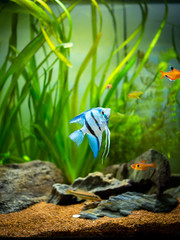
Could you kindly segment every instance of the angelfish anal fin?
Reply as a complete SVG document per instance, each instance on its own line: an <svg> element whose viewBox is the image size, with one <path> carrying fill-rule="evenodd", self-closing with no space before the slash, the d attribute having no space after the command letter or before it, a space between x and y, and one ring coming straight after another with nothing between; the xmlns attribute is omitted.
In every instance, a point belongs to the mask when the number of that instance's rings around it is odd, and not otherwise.
<svg viewBox="0 0 180 240"><path fill-rule="evenodd" d="M99 151L99 147L98 140L95 136L91 134L87 134L88 139L89 143L90 146L93 152L95 159L97 156Z"/></svg>

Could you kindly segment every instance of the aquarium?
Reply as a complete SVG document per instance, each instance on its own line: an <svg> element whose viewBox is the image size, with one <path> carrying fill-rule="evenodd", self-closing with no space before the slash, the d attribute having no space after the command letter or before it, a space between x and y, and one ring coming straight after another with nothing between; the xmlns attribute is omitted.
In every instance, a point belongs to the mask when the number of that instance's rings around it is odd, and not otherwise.
<svg viewBox="0 0 180 240"><path fill-rule="evenodd" d="M31 162L38 159L52 162L63 171L65 181L70 184L78 177L83 177L94 171L100 171L110 165L129 162L149 149L154 149L160 152L168 158L172 173L180 173L180 76L178 76L180 68L180 18L178 1L108 1L104 0L96 1L61 1L57 0L47 1L11 0L13 1L1 1L0 6L0 164ZM84 137L77 146L69 137L72 133L82 128L79 124L71 124L70 121L83 112L98 108L111 109L109 119L100 139L101 143L98 150L94 150L94 140ZM177 72L177 79L161 78L161 72L172 72L173 67ZM82 123L82 118L74 123ZM92 150L97 151L94 156ZM105 158L101 161L103 153Z"/></svg>
<svg viewBox="0 0 180 240"><path fill-rule="evenodd" d="M93 0L1 0L0 4L0 237L119 237L124 239L161 237L170 238L180 236L180 94L180 1L161 0L157 1Z"/></svg>

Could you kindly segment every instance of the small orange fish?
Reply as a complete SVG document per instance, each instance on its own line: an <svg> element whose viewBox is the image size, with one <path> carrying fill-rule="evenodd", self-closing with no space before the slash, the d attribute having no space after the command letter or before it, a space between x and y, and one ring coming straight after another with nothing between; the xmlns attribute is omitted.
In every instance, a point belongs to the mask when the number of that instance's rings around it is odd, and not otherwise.
<svg viewBox="0 0 180 240"><path fill-rule="evenodd" d="M170 81L174 81L180 78L180 70L178 70L171 66L170 69L172 70L168 72L164 72L160 70L160 71L162 75L161 74L161 78L162 80L164 76L168 78Z"/></svg>
<svg viewBox="0 0 180 240"><path fill-rule="evenodd" d="M108 84L106 87L106 89L111 89L112 88L112 84Z"/></svg>
<svg viewBox="0 0 180 240"><path fill-rule="evenodd" d="M132 168L138 170L146 170L150 167L156 168L155 163L155 162L149 164L145 162L147 161L145 160L140 161L142 162L132 164L131 167Z"/></svg>
<svg viewBox="0 0 180 240"><path fill-rule="evenodd" d="M143 93L143 91L138 91L140 92L136 91L134 91L130 93L129 92L128 97L132 99L135 98L140 99L140 97Z"/></svg>

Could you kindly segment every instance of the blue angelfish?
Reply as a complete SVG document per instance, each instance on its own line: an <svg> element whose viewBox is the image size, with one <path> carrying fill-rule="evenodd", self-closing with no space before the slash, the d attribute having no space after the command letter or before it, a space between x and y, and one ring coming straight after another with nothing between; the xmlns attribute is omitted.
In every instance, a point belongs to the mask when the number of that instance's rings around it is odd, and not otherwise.
<svg viewBox="0 0 180 240"><path fill-rule="evenodd" d="M83 125L84 126L80 129L74 132L69 136L71 140L75 142L78 147L82 142L86 133L87 135L89 143L89 144L93 152L95 159L97 156L101 146L103 130L106 134L106 140L105 149L103 154L103 158L104 156L107 148L107 152L105 158L108 155L110 146L110 132L108 128L108 125L111 109L109 108L96 107L98 108L93 108L89 110L82 113L71 120L70 123L79 123Z"/></svg>

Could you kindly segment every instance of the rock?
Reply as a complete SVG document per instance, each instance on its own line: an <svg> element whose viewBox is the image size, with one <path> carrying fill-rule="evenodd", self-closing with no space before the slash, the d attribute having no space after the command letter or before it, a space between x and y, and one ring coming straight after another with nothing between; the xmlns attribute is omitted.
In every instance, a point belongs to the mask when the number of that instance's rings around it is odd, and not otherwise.
<svg viewBox="0 0 180 240"><path fill-rule="evenodd" d="M7 213L19 211L28 207L29 206L42 201L46 201L47 198L51 191L53 184L58 182L63 183L62 173L53 163L37 160L26 163L20 164L9 164L0 166L0 213Z"/></svg>
<svg viewBox="0 0 180 240"><path fill-rule="evenodd" d="M179 187L170 188L164 191L164 194L167 194L171 196L176 198L180 198L180 186L177 186Z"/></svg>
<svg viewBox="0 0 180 240"><path fill-rule="evenodd" d="M101 201L97 207L97 208L90 209L83 211L80 213L80 217L83 218L96 219L100 217L107 216L113 218L128 216L132 211L136 210L140 210L140 209L158 213L164 212L168 212L170 211L177 206L178 202L175 198L164 196L160 197L162 198L157 199L156 194L146 194L134 192L127 192L119 195L110 197L108 200Z"/></svg>
<svg viewBox="0 0 180 240"><path fill-rule="evenodd" d="M126 191L130 190L132 187L132 181L128 179L124 179L121 181L115 178L112 178L110 174L108 174L104 175L103 173L99 172L96 172L88 174L88 176L84 178L80 178L76 179L72 185L73 188L78 188L86 190L92 192L97 195L101 197L103 199L107 199L110 197L108 196L119 194Z"/></svg>
<svg viewBox="0 0 180 240"><path fill-rule="evenodd" d="M172 173L170 177L170 181L168 185L168 188L172 188L180 186L180 174L174 173Z"/></svg>
<svg viewBox="0 0 180 240"><path fill-rule="evenodd" d="M99 196L103 199L107 199L110 197L108 196L119 194L126 191L130 190L132 186L131 182L129 179L125 179L121 181L117 179L113 178L110 177L110 175L106 175L106 177L103 173L99 172L96 172L88 174L88 176L84 178L80 178L76 179L72 185L58 184L54 184L53 187L52 191L47 200L48 203L53 203L57 205L59 204L61 205L78 203L79 202L75 196L75 198L71 195L67 194L66 192L68 188L75 190L80 189L86 191L91 192Z"/></svg>
<svg viewBox="0 0 180 240"><path fill-rule="evenodd" d="M67 189L70 188L72 189L71 186L70 186L66 184L61 184L57 183L55 184L54 184L50 195L49 195L47 199L47 203L52 203L56 205L67 205L74 204L80 202L77 198L71 195L66 193Z"/></svg>
<svg viewBox="0 0 180 240"><path fill-rule="evenodd" d="M167 189L162 193L167 194L171 196L176 198L180 198L180 174L171 174L170 179L168 186L168 189Z"/></svg>
<svg viewBox="0 0 180 240"><path fill-rule="evenodd" d="M120 180L124 179L124 178L132 180L135 184L134 185L134 191L147 193L150 194L155 193L158 195L162 194L163 191L168 188L167 187L170 179L170 166L167 158L159 152L155 150L151 149L150 149L132 161L128 163L125 163L113 165L104 169L102 173L106 174L108 173L112 175L112 177L116 178ZM156 166L155 170L154 168L150 168L147 170L140 171L131 168L131 164L142 161L144 159L148 162L146 163L151 163L155 161Z"/></svg>

